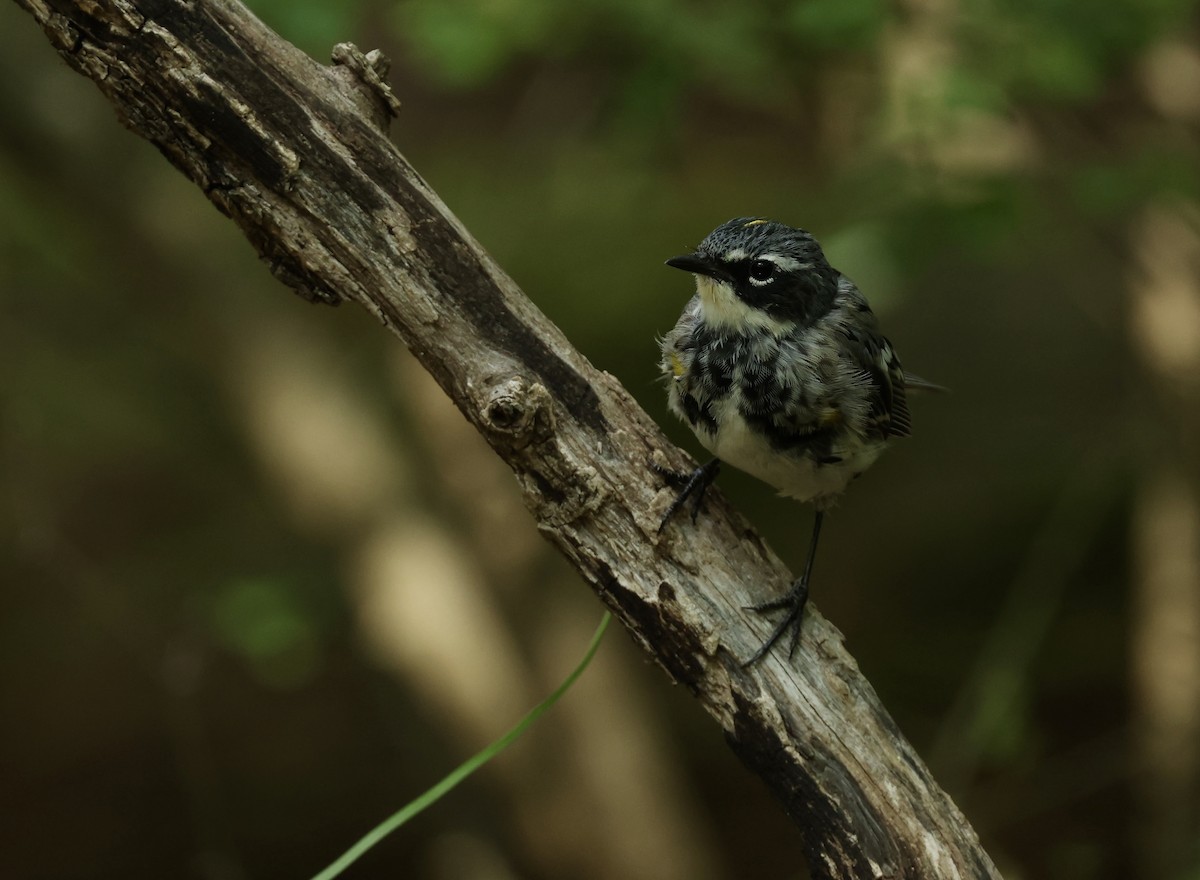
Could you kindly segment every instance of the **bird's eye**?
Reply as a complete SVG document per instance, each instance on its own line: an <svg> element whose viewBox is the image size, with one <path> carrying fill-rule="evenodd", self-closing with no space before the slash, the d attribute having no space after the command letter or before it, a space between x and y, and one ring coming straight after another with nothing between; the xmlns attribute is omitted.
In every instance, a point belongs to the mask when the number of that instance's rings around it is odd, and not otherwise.
<svg viewBox="0 0 1200 880"><path fill-rule="evenodd" d="M765 282L771 279L775 274L778 268L775 263L768 260L758 259L751 262L749 268L749 276L752 280L760 282Z"/></svg>

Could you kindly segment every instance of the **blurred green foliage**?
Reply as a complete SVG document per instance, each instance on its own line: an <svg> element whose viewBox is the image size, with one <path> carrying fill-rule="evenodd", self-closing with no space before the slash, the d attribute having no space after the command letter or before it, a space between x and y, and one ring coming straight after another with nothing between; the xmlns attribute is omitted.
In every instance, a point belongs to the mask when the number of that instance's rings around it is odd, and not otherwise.
<svg viewBox="0 0 1200 880"><path fill-rule="evenodd" d="M318 653L320 643L315 614L301 603L295 585L267 578L235 580L218 589L213 597L212 626L218 641L250 664L258 677L267 685L288 688L300 687L310 681L321 662Z"/></svg>

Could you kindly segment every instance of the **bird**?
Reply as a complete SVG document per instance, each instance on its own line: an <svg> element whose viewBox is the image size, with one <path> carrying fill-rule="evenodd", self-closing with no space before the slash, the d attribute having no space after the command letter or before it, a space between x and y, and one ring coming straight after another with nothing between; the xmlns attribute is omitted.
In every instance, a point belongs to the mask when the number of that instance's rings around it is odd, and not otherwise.
<svg viewBox="0 0 1200 880"><path fill-rule="evenodd" d="M907 397L909 390L945 390L904 370L892 345L882 333L867 300L852 280L830 265L819 243L809 231L762 217L738 217L717 227L691 252L666 260L666 265L693 274L697 288L673 328L659 340L669 410L687 424L713 458L693 471L681 473L654 466L678 493L661 518L660 534L690 497L694 524L707 491L725 462L776 488L782 495L812 504L815 512L808 551L802 572L782 597L746 608L760 614L785 611L766 641L743 665L748 667L761 660L790 629L789 662L798 645L823 518L851 482L870 467L893 439L911 435L911 421Z"/></svg>

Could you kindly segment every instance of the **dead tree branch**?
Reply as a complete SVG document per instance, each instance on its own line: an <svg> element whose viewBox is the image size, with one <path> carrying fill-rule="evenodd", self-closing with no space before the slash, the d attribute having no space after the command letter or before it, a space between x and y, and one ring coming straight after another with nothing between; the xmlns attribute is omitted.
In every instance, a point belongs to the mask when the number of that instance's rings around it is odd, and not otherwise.
<svg viewBox="0 0 1200 880"><path fill-rule="evenodd" d="M386 61L343 44L335 48L333 67L322 66L279 38L235 0L19 0L71 67L95 81L127 126L150 141L240 227L279 279L310 300L359 302L404 341L516 474L537 527L565 554L636 639L677 682L687 686L724 730L732 748L767 784L802 830L814 876L833 878L996 878L997 872L967 822L906 742L843 646L839 632L812 611L795 663L777 653L749 671L739 666L764 635L740 609L789 583L789 572L717 494L697 529L655 531L670 494L648 462L681 468L689 464L613 377L593 368L502 272L387 139L386 123L398 106L385 83Z"/></svg>

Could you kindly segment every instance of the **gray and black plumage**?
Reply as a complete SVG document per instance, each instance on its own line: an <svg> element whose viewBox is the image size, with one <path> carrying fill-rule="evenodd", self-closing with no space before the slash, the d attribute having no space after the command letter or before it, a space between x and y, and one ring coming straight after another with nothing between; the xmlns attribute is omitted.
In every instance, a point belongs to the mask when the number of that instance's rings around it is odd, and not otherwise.
<svg viewBox="0 0 1200 880"><path fill-rule="evenodd" d="M830 265L812 234L774 221L747 217L731 220L711 232L693 253L667 260L667 265L694 273L697 289L674 328L661 339L662 365L668 384L669 409L688 424L714 459L690 475L675 475L680 493L663 518L663 526L690 496L694 499L693 519L706 489L724 461L772 485L784 495L814 504L816 510L812 539L803 573L784 598L753 607L758 611L787 610L786 615L747 665L760 659L787 630L793 630L789 657L797 644L823 515L851 482L873 463L891 439L909 435L911 426L906 390L938 388L905 372L867 302L853 282Z"/></svg>

